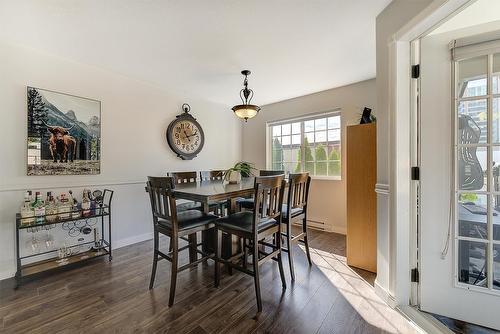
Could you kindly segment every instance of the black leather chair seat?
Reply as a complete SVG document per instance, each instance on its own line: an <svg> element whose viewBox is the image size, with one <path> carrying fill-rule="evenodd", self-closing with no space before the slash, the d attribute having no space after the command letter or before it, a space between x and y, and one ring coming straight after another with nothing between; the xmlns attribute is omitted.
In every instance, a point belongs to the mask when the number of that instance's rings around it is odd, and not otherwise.
<svg viewBox="0 0 500 334"><path fill-rule="evenodd" d="M241 208L244 208L249 210L253 210L254 208L254 199L252 198L238 198L236 201L237 205Z"/></svg>
<svg viewBox="0 0 500 334"><path fill-rule="evenodd" d="M240 212L223 217L216 220L215 223L219 229L224 230L225 227L229 229L234 230L250 233L252 233L253 212L246 211L244 212ZM278 224L276 220L272 218L265 218L260 221L258 227L258 232L261 232L265 230Z"/></svg>
<svg viewBox="0 0 500 334"><path fill-rule="evenodd" d="M216 220L218 217L212 214L206 214L198 210L187 210L189 211L178 212L177 216L179 231L190 229L196 227L202 226L210 223ZM158 224L167 228L171 229L171 222L163 219L159 219Z"/></svg>
<svg viewBox="0 0 500 334"><path fill-rule="evenodd" d="M292 208L291 211L291 217L294 217L299 215L303 213L303 208L298 208L298 207L296 208ZM283 204L282 208L282 212L283 218L287 218L287 213L288 215L287 208L287 204Z"/></svg>

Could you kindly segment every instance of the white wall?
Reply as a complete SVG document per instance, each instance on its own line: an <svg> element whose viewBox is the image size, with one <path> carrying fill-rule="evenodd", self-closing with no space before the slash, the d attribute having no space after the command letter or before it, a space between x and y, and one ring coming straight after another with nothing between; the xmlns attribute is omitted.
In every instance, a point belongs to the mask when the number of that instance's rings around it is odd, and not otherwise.
<svg viewBox="0 0 500 334"><path fill-rule="evenodd" d="M0 43L0 111L1 115L0 130L2 141L0 145L0 265L0 279L14 275L15 268L15 213L20 209L24 189L39 189L44 191L58 187L56 192L66 190L71 187L75 192L81 192L82 186L90 185L94 188L108 187L115 190L113 214L113 238L116 245L122 245L150 238L151 226L150 209L144 189L144 182L148 175L164 175L166 171L226 168L241 158L241 123L231 112L230 107L196 99L196 91L186 97L173 96L159 88L114 73L15 45ZM26 89L28 85L100 100L102 104L102 119L101 174L96 176L26 176ZM165 131L170 121L181 112L180 106L186 102L190 104L194 115L203 127L206 137L204 149L197 158L191 161L182 161L171 152L165 140Z"/></svg>
<svg viewBox="0 0 500 334"><path fill-rule="evenodd" d="M389 40L396 32L432 2L432 0L395 0L377 16L376 25L376 35L377 79L376 85L377 97L377 184L378 191L377 204L377 245L378 249L377 262L377 278L375 283L378 290L388 296L394 295L394 281L390 276L391 270L395 270L395 253L390 251L396 247L395 233L396 227L391 224L389 217L390 198L392 189L389 180L390 174L389 129L390 131L389 106Z"/></svg>
<svg viewBox="0 0 500 334"><path fill-rule="evenodd" d="M345 142L345 126L359 123L360 115L364 106L374 108L374 114L378 117L378 111L375 107L376 103L376 95L375 78L350 85L324 91L264 106L257 117L244 124L243 131L243 159L255 163L257 168L266 168L266 122L304 115L318 112L331 110L338 107L342 108L342 141ZM345 171L345 149L341 151L342 166L342 180L312 180L310 194L309 219L325 223L327 230L345 234L346 230L346 204Z"/></svg>

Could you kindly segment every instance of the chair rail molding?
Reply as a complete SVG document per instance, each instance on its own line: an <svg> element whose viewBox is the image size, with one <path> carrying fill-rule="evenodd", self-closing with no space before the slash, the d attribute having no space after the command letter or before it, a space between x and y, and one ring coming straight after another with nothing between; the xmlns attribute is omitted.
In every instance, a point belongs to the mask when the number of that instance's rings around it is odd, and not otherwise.
<svg viewBox="0 0 500 334"><path fill-rule="evenodd" d="M145 180L127 179L119 180L108 179L104 180L87 180L89 181L81 180L76 181L74 180L67 182L61 181L49 183L47 182L35 182L29 183L23 182L18 184L4 185L0 185L0 193L4 192L8 192L23 191L27 189L38 189L42 190L47 189L56 189L69 188L88 187L111 186L124 185L145 184L146 182Z"/></svg>

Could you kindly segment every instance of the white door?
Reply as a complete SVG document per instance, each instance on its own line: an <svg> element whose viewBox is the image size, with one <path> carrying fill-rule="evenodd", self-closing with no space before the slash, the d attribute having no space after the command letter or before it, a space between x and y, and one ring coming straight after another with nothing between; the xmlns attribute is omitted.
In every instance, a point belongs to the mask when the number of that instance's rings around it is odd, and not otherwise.
<svg viewBox="0 0 500 334"><path fill-rule="evenodd" d="M448 44L455 37L450 33L427 36L421 39L421 96L420 151L421 155L420 184L421 193L420 220L420 308L425 311L454 318L500 330L500 228L500 195L499 188L500 144L500 115L498 107L500 100L499 74L500 70L500 49L464 52L460 61L454 62Z"/></svg>

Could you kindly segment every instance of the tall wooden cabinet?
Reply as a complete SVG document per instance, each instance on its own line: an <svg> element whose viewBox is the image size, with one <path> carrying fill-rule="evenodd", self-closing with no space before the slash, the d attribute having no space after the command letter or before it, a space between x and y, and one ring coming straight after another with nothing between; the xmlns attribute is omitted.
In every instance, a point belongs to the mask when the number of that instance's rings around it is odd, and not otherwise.
<svg viewBox="0 0 500 334"><path fill-rule="evenodd" d="M377 208L375 188L377 171L376 142L376 123L348 126L346 134L346 175L347 197L347 261L348 265L376 273L377 241Z"/></svg>

